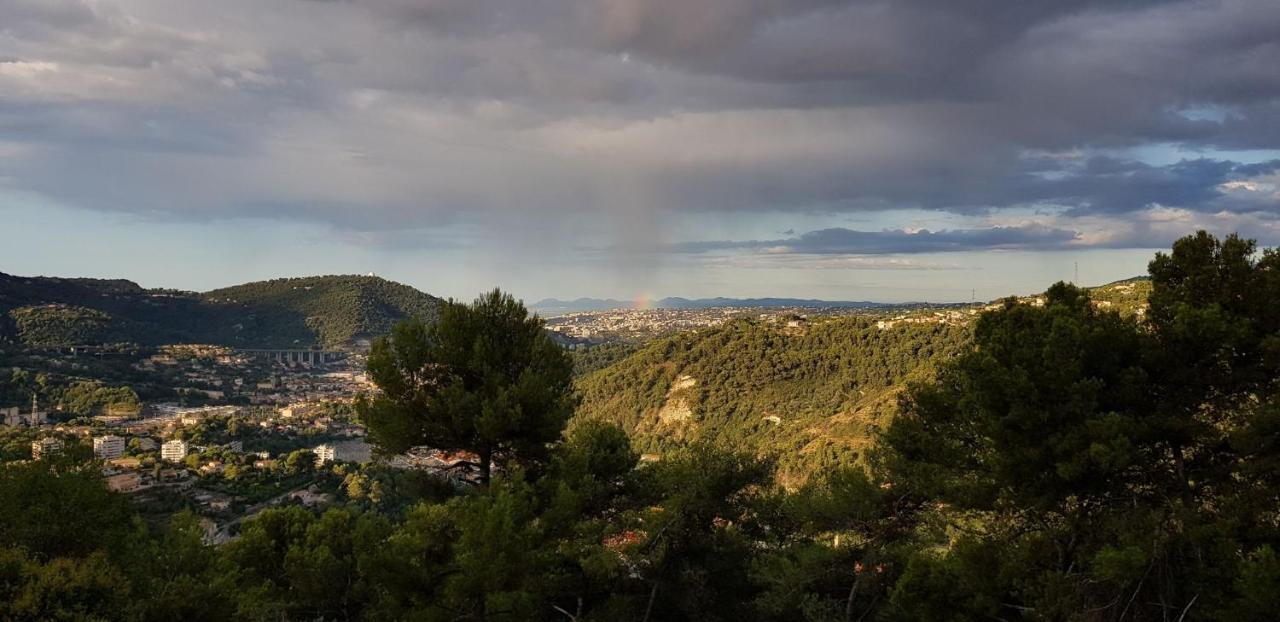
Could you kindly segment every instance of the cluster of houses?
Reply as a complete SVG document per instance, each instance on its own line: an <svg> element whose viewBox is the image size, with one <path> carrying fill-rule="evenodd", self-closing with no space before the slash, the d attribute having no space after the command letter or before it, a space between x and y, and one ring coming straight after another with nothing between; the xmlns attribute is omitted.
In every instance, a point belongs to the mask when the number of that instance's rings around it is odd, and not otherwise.
<svg viewBox="0 0 1280 622"><path fill-rule="evenodd" d="M730 319L751 315L751 310L742 308L717 307L693 309L619 309L603 311L574 312L547 318L547 329L571 341L600 342L619 337L631 337L680 331L716 326Z"/></svg>
<svg viewBox="0 0 1280 622"><path fill-rule="evenodd" d="M256 385L256 390L250 398L250 403L256 405L271 405L295 402L318 402L350 399L353 395L370 389L371 384L364 372L352 369L318 374L298 374L288 373L274 376Z"/></svg>
<svg viewBox="0 0 1280 622"><path fill-rule="evenodd" d="M339 370L326 373L311 365L291 366L276 366L267 371L251 354L213 346L181 345L163 347L160 352L137 362L133 366L140 371L164 375L170 382L181 385L174 388L180 393L219 401L234 396L247 397L252 405L275 405L298 399L318 400L348 397L368 387L361 357L352 355L343 359Z"/></svg>
<svg viewBox="0 0 1280 622"><path fill-rule="evenodd" d="M446 480L457 486L473 485L479 483L480 479L479 457L473 453L462 451L446 451L423 446L412 448L405 453L391 458L388 464L394 468L422 470Z"/></svg>
<svg viewBox="0 0 1280 622"><path fill-rule="evenodd" d="M943 310L913 315L901 315L885 320L876 321L876 328L883 330L888 330L898 325L913 324L939 324L962 325L972 320L979 314L980 310L973 308L958 310ZM999 305L989 305L984 309L997 308ZM1043 305L1043 299L1039 303Z"/></svg>

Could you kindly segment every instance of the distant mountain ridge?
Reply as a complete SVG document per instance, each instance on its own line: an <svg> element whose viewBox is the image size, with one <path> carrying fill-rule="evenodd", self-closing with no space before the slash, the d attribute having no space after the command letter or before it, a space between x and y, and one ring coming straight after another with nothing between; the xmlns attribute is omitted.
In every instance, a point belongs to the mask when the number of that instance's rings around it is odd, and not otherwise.
<svg viewBox="0 0 1280 622"><path fill-rule="evenodd" d="M348 347L362 340L386 333L395 322L413 316L434 317L441 300L408 286L372 276L342 275L276 279L234 286L203 293L162 289L146 289L131 281L48 277L24 277L0 273L0 339L31 346L84 345L127 342L148 345L172 343L205 343L235 347L272 348Z"/></svg>
<svg viewBox="0 0 1280 622"><path fill-rule="evenodd" d="M527 306L531 310L545 316L565 313L605 311L619 309L682 309L776 307L809 308L863 308L867 309L906 308L926 306L964 306L965 303L934 303L923 301L896 303L767 297L763 298L736 298L722 297L691 299L680 297L668 297L653 301L623 300L608 298L592 298L584 297L571 300L546 298ZM1132 291L1134 300L1145 303L1145 298L1150 289L1149 276L1136 276L1087 288L1096 299L1105 299L1112 295L1123 298Z"/></svg>
<svg viewBox="0 0 1280 622"><path fill-rule="evenodd" d="M614 299L580 298L568 301L551 298L544 299L530 305L529 308L544 315L563 313L601 311L617 309L651 308L664 309L699 309L720 307L735 308L762 307L835 308L876 308L906 306L916 303L905 303L901 304L864 301L833 301L813 299L781 298L731 298L723 297L692 299L677 297L667 297L653 302L631 301Z"/></svg>

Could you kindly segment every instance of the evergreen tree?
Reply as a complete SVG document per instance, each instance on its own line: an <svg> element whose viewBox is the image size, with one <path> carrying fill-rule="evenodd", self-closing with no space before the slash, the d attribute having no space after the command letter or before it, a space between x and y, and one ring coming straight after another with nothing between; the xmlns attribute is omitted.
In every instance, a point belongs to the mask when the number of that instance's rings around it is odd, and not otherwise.
<svg viewBox="0 0 1280 622"><path fill-rule="evenodd" d="M886 437L892 483L904 493L939 504L937 514L951 530L943 546L918 548L892 592L891 609L901 619L1024 617L1043 619L1175 619L1196 608L1190 619L1254 619L1269 601L1259 594L1280 577L1272 552L1280 534L1276 531L1277 393L1275 383L1280 324L1273 302L1278 292L1280 256L1232 235L1222 241L1202 232L1182 239L1151 262L1152 292L1145 323L1095 309L1084 293L1062 283L1050 289L1043 308L1010 303L980 319L975 330L975 349L943 367L936 382L914 386Z"/></svg>
<svg viewBox="0 0 1280 622"><path fill-rule="evenodd" d="M389 338L376 341L369 357L367 370L382 393L358 406L373 442L386 452L399 453L417 445L474 452L478 456L482 482L489 481L494 460L518 459L532 464L545 459L548 444L558 439L577 402L572 387L572 359L546 334L541 319L529 315L523 304L496 288L469 305L449 301L441 307L439 319L429 325L417 318L397 325Z"/></svg>

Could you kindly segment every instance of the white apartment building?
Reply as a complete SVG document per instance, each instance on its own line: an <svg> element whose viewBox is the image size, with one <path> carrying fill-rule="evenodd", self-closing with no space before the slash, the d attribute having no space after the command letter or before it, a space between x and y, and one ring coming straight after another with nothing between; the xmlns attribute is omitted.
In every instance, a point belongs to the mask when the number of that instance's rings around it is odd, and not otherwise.
<svg viewBox="0 0 1280 622"><path fill-rule="evenodd" d="M161 447L161 458L166 461L175 462L181 461L186 457L189 448L187 442L180 440L172 440L164 443Z"/></svg>
<svg viewBox="0 0 1280 622"><path fill-rule="evenodd" d="M32 458L36 460L60 453L63 447L62 442L55 438L51 437L32 442L31 447Z"/></svg>
<svg viewBox="0 0 1280 622"><path fill-rule="evenodd" d="M104 460L110 460L123 456L125 449L125 438L114 435L105 435L93 438L93 448L95 457Z"/></svg>
<svg viewBox="0 0 1280 622"><path fill-rule="evenodd" d="M335 461L336 457L336 449L333 445L327 444L322 444L313 449L316 459L316 465L319 466L329 462Z"/></svg>

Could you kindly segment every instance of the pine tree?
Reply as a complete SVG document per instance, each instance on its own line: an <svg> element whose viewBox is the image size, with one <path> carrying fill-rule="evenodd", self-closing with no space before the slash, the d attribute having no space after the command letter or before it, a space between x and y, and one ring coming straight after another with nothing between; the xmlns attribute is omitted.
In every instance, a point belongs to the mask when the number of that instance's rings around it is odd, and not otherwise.
<svg viewBox="0 0 1280 622"><path fill-rule="evenodd" d="M372 441L385 452L398 453L418 445L473 452L478 456L481 481L488 483L494 462L514 459L533 464L545 460L548 444L558 439L576 404L572 383L573 360L546 334L541 318L529 315L523 304L496 288L469 305L449 301L442 306L439 319L430 325L417 318L397 325L389 338L375 341L368 362L369 375L383 393L358 405Z"/></svg>

